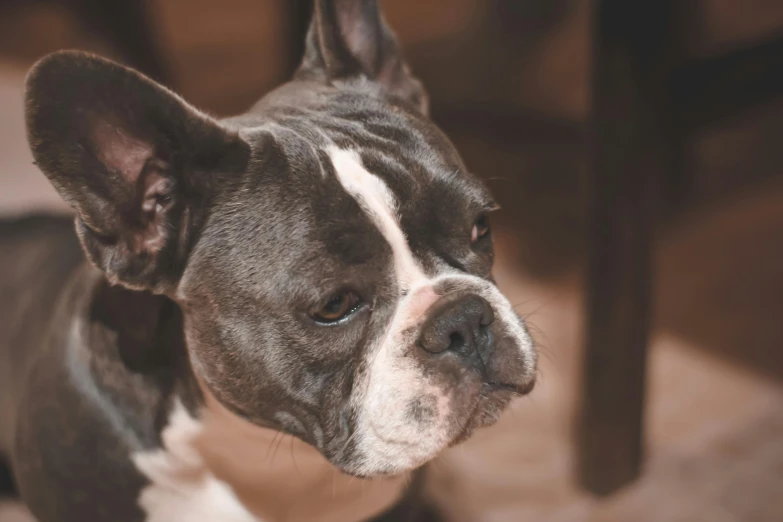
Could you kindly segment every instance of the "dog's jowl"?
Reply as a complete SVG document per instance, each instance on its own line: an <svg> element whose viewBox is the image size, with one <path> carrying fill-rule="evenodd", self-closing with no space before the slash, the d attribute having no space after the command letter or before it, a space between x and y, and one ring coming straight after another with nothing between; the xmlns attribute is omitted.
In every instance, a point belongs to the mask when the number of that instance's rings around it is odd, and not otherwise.
<svg viewBox="0 0 783 522"><path fill-rule="evenodd" d="M173 93L130 69L81 52L60 52L42 59L27 77L26 110L29 142L38 165L75 212L75 227L65 219L37 217L0 225L0 457L9 460L21 497L41 522L314 521L415 520L419 470L446 448L469 437L476 428L493 424L512 399L533 389L537 357L526 328L491 279L493 253L488 214L496 207L484 186L466 170L453 146L427 117L427 95L403 61L394 38L371 0L318 0L302 65L295 77L242 115L220 121L195 109Z"/></svg>

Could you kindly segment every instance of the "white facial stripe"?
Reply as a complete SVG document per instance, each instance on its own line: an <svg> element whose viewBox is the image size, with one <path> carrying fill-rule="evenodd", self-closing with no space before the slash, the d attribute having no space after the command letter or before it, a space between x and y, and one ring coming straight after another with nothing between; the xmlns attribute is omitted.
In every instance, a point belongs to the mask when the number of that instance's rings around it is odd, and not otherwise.
<svg viewBox="0 0 783 522"><path fill-rule="evenodd" d="M408 469L426 462L447 446L451 440L452 390L445 390L430 383L416 359L408 355L413 347L409 332L417 330L430 307L439 299L433 288L443 280L456 278L491 305L509 337L516 339L528 365L528 373L532 374L535 364L535 355L530 338L508 302L492 283L472 275L462 274L448 268L431 278L427 277L412 252L399 224L393 195L381 179L364 168L356 152L330 147L327 152L333 164L338 179L345 189L360 205L392 248L396 274L401 292L398 297L394 314L384 333L368 348L366 356L368 371L356 385L352 401L358 412L355 442L365 459L359 471L363 473ZM413 402L423 398L433 402L433 419L426 433L422 432L422 426L412 421L406 413Z"/></svg>
<svg viewBox="0 0 783 522"><path fill-rule="evenodd" d="M414 257L397 217L395 199L382 179L364 169L356 152L330 147L327 152L332 162L338 179L345 189L357 202L370 218L392 249L396 277L401 291L394 315L385 332L368 351L369 374L363 384L358 386L354 398L360 411L356 442L363 449L368 461L363 465L370 470L384 470L389 462L410 464L423 461L447 442L438 437L426 441L422 446L407 442L415 440L413 430L418 430L402 415L410 401L422 394L419 369L413 361L401 360L399 356L405 344L399 335L407 326L417 322L436 298L429 280ZM445 420L448 408L444 397L438 403L441 420ZM443 395L438 389L427 390L433 395ZM382 415L393 410L396 415ZM396 394L385 393L392 390L399 390Z"/></svg>
<svg viewBox="0 0 783 522"><path fill-rule="evenodd" d="M382 179L364 169L358 156L354 151L343 150L333 146L327 149L338 179L345 189L359 204L372 220L392 249L397 279L402 289L410 289L416 282L426 279L408 244L404 233L400 227L396 213L396 203L392 194Z"/></svg>

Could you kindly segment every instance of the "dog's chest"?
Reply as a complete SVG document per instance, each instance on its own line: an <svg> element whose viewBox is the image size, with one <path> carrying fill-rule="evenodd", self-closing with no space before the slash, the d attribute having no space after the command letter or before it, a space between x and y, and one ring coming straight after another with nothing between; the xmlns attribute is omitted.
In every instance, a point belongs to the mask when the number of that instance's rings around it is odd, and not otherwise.
<svg viewBox="0 0 783 522"><path fill-rule="evenodd" d="M174 409L163 435L164 448L136 454L132 460L151 483L140 492L139 503L147 515L146 522L194 522L218 520L225 522L345 522L365 520L385 510L401 498L405 487L405 477L366 481L344 475L331 465L313 448L289 436L252 426L214 404L204 412L203 418L197 421L180 404Z"/></svg>

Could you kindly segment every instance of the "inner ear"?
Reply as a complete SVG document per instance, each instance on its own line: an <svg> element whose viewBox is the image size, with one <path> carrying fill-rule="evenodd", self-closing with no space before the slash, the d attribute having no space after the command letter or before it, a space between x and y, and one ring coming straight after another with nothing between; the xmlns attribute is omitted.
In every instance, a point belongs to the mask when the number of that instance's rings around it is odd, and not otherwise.
<svg viewBox="0 0 783 522"><path fill-rule="evenodd" d="M386 35L376 2L363 2L337 2L328 14L324 12L323 16L332 16L336 19L326 23L336 23L336 28L332 29L339 32L339 39L346 47L349 55L357 60L362 70L371 77L377 76L379 69L383 64L383 39ZM327 31L331 29L324 27Z"/></svg>
<svg viewBox="0 0 783 522"><path fill-rule="evenodd" d="M230 176L244 169L250 153L249 147L235 132L224 129L218 122L193 108L173 93L133 70L85 53L66 51L47 56L33 68L27 79L26 110L28 138L37 164L63 197L77 212L77 230L90 260L107 274L110 280L133 288L165 293L173 289L183 268L189 246L199 224L200 208L204 207L217 177Z"/></svg>
<svg viewBox="0 0 783 522"><path fill-rule="evenodd" d="M316 0L304 58L298 74L302 77L344 80L360 76L370 79L384 88L385 92L405 101L425 115L429 109L426 92L420 82L412 76L405 62L395 37L383 19L376 0Z"/></svg>
<svg viewBox="0 0 783 522"><path fill-rule="evenodd" d="M146 163L155 156L155 148L152 143L135 137L131 135L117 123L111 124L102 117L93 117L90 125L89 140L93 145L99 161L109 169L120 174L125 181L132 184L138 178Z"/></svg>
<svg viewBox="0 0 783 522"><path fill-rule="evenodd" d="M121 180L120 186L127 188L127 193L121 198L127 202L123 210L126 214L125 219L135 231L130 246L137 251L141 250L156 251L163 247L164 234L162 229L163 221L174 200L175 177L170 160L171 152L164 149L159 140L156 144L150 139L145 140L132 135L129 131L116 124L112 124L100 117L94 117L91 125L90 140L99 163Z"/></svg>

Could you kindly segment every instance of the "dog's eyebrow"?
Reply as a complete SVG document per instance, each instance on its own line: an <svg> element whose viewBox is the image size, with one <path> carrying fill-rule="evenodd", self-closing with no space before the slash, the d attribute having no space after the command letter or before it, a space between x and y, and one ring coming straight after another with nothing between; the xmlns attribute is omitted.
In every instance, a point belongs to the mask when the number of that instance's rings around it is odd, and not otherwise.
<svg viewBox="0 0 783 522"><path fill-rule="evenodd" d="M469 210L477 214L483 215L492 213L496 211L501 210L501 206L496 201L490 197L484 197L482 194L477 197L471 198L469 205Z"/></svg>

